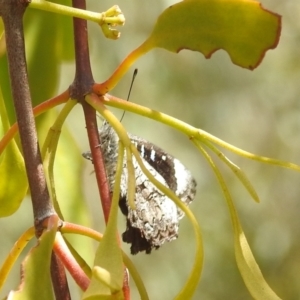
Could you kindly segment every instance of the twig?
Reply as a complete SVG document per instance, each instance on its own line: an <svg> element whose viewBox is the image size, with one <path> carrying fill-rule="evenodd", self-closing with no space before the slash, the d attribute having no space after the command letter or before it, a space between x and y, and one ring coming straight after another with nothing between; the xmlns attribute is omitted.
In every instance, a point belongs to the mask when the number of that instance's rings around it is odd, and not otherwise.
<svg viewBox="0 0 300 300"><path fill-rule="evenodd" d="M75 78L70 88L70 94L73 99L76 99L81 102L84 100L84 96L91 91L91 88L94 83L91 68L90 62L88 42L87 29L87 21L83 19L73 18L74 32L75 54L76 69ZM86 8L85 0L73 0L73 7L84 9Z"/></svg>
<svg viewBox="0 0 300 300"><path fill-rule="evenodd" d="M42 221L51 215L55 214L50 198L46 183L38 141L35 122L33 112L28 80L23 30L22 18L26 8L27 4L18 0L7 1L3 0L0 3L0 12L2 16L5 29L6 42L9 70L11 82L11 87L19 130L26 170L31 194L36 234L38 237L42 232Z"/></svg>
<svg viewBox="0 0 300 300"><path fill-rule="evenodd" d="M58 256L53 252L52 251L51 262L51 275L53 286L54 291L56 298L56 300L70 300L71 298L66 275L64 266L63 265Z"/></svg>

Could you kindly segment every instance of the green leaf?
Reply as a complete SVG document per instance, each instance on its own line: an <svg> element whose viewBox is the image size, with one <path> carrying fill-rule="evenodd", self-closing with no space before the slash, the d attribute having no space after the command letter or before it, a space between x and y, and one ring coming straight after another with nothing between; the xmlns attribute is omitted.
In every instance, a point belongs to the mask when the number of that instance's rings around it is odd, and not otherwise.
<svg viewBox="0 0 300 300"><path fill-rule="evenodd" d="M260 202L259 198L255 190L250 181L246 175L241 168L236 165L224 155L224 153L220 151L211 143L207 141L203 142L214 152L215 152L219 159L225 163L232 171L237 177L247 190L252 197L256 202Z"/></svg>
<svg viewBox="0 0 300 300"><path fill-rule="evenodd" d="M246 285L248 290L251 294L254 299L275 300L281 300L269 286L265 280L263 276L257 263L256 262L246 238L238 219L235 210L230 212L233 218L234 230L234 238L235 254L238 267L241 274ZM233 210L233 207L229 208Z"/></svg>
<svg viewBox="0 0 300 300"><path fill-rule="evenodd" d="M166 9L159 17L152 33L147 41L148 47L158 47L163 48L172 52L178 52L184 49L188 49L201 52L206 58L210 58L213 53L219 49L225 50L229 55L233 63L244 68L253 69L259 65L267 50L275 48L278 44L281 28L281 17L261 7L260 3L255 1L237 0L185 0Z"/></svg>
<svg viewBox="0 0 300 300"><path fill-rule="evenodd" d="M122 257L122 253L119 245L117 239L117 232L115 231L112 232L109 228L105 232L104 236L98 248L96 253L92 277L91 282L82 299L86 300L89 299L94 299L93 297L97 297L95 299L103 299L98 297L110 296L112 295L116 296L120 294L120 299L123 299L122 293L123 277L124 267ZM119 296L116 298L119 299Z"/></svg>
<svg viewBox="0 0 300 300"><path fill-rule="evenodd" d="M234 243L235 255L238 267L245 284L248 290L254 299L273 300L278 300L280 299L275 293L269 286L265 280L256 262L240 224L238 216L231 196L226 184L220 171L215 164L210 155L209 155L198 141L195 141L195 145L202 153L212 168L218 180L224 194L229 211L233 227L234 235Z"/></svg>
<svg viewBox="0 0 300 300"><path fill-rule="evenodd" d="M46 139L42 148L43 157L45 172L48 182L48 186L54 206L58 213L62 218L71 222L81 224L87 226L91 226L91 222L87 210L86 204L82 199L84 198L82 188L82 180L79 174L81 175L84 165L81 152L66 123L64 118L61 120L61 115L65 110L66 104L59 113L54 109L50 110L46 115L43 115L43 122L40 122L39 131L40 140L45 140L46 133L50 134ZM85 240L84 244L82 239L71 235L68 240L77 251L84 257L92 257L94 252L91 240ZM49 165L49 150L54 157L54 167ZM45 156L44 150L48 154ZM60 215L60 210L63 216ZM64 117L66 118L68 113Z"/></svg>
<svg viewBox="0 0 300 300"><path fill-rule="evenodd" d="M50 272L50 267L52 248L57 228L55 224L51 229L46 230L39 239L39 243L36 247L32 248L30 252L25 259L22 265L23 270L22 274L22 282L17 291L13 291L9 294L8 298L12 300L35 299L52 300L54 299L52 289L51 277Z"/></svg>
<svg viewBox="0 0 300 300"><path fill-rule="evenodd" d="M19 207L26 194L28 187L28 185L25 167L23 157L14 139L12 139L9 143L0 157L0 217L5 217L10 215L14 213ZM10 127L8 118L4 102L2 97L1 88L0 91L0 113L3 131L6 132Z"/></svg>
<svg viewBox="0 0 300 300"><path fill-rule="evenodd" d="M12 140L4 151L1 157L0 168L0 217L5 217L10 215L14 213L19 207L26 194L28 187L27 178L23 158L16 144L15 140Z"/></svg>
<svg viewBox="0 0 300 300"><path fill-rule="evenodd" d="M78 145L68 127L66 122L61 129L55 157L54 170L54 176L56 192L60 207L66 220L74 223L78 223L87 226L91 226L86 205L82 200L84 198L82 188L82 180L78 174L82 173L84 166L84 162ZM40 136L48 132L46 131L53 131L53 120L57 119L58 112L55 110L50 110L44 118L43 121L39 128ZM78 245L79 247L86 248L86 245Z"/></svg>
<svg viewBox="0 0 300 300"><path fill-rule="evenodd" d="M99 299L120 299L124 299L122 289L123 284L124 268L122 253L118 240L117 229L118 206L121 181L121 176L123 165L124 147L120 142L119 144L118 161L112 203L107 228L97 250L94 263L93 274L90 284L87 290L86 290L82 299L86 300Z"/></svg>

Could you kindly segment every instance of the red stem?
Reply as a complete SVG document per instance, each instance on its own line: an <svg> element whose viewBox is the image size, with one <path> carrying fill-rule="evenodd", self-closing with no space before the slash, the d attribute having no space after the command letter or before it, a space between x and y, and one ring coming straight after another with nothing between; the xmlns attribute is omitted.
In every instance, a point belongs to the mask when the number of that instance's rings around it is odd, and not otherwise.
<svg viewBox="0 0 300 300"><path fill-rule="evenodd" d="M90 283L90 280L84 272L73 256L69 249L59 231L56 235L54 246L53 248L55 253L60 259L71 275L80 288L84 291L87 289Z"/></svg>
<svg viewBox="0 0 300 300"><path fill-rule="evenodd" d="M92 86L94 82L92 74L90 62L87 29L87 21L83 19L73 18L74 34L75 53L76 71L74 80L70 88L70 93L72 98L77 100L83 103L85 95L91 91ZM82 9L86 9L86 5L85 0L73 0L73 7Z"/></svg>
<svg viewBox="0 0 300 300"><path fill-rule="evenodd" d="M86 126L94 165L95 173L97 181L104 217L106 223L108 222L111 205L111 195L106 175L104 160L99 144L100 144L95 111L88 103L82 103L83 107L85 116Z"/></svg>
<svg viewBox="0 0 300 300"><path fill-rule="evenodd" d="M56 300L71 300L71 297L69 289L66 275L64 266L58 256L53 252L52 251L51 260L51 276L53 284L53 287L56 298Z"/></svg>
<svg viewBox="0 0 300 300"><path fill-rule="evenodd" d="M106 223L108 222L109 215L111 204L111 198L108 184L106 176L104 161L99 146L99 138L96 119L96 114L93 108L91 107L84 101L85 95L92 92L92 87L94 83L90 63L88 42L87 29L87 24L86 20L74 18L74 32L75 50L76 72L74 81L70 87L70 94L72 98L77 100L82 103L85 117L90 147L94 163L95 171L105 219ZM86 9L86 5L85 0L73 0L73 7L84 9ZM127 282L128 278L126 277L124 284L129 289Z"/></svg>
<svg viewBox="0 0 300 300"><path fill-rule="evenodd" d="M56 106L66 102L69 98L69 91L67 90L61 94L52 98L47 100L33 108L33 113L35 117L36 117L41 114ZM19 130L18 125L18 123L14 123L5 134L0 141L0 154L1 154L7 145L14 136L18 131Z"/></svg>

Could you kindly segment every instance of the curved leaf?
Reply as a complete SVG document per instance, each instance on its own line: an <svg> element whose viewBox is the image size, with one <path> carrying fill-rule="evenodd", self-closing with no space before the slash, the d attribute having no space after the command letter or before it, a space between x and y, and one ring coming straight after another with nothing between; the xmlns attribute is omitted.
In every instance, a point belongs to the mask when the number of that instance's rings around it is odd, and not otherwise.
<svg viewBox="0 0 300 300"><path fill-rule="evenodd" d="M275 300L281 299L275 293L269 286L265 280L257 263L256 262L246 238L243 231L238 219L236 212L233 206L230 207L231 215L234 227L234 237L235 255L237 263L239 270L248 289L254 299Z"/></svg>
<svg viewBox="0 0 300 300"><path fill-rule="evenodd" d="M236 165L223 154L225 153L222 152L211 143L207 141L203 141L212 151L216 153L220 160L224 162L232 171L237 177L247 190L252 198L257 202L259 203L260 201L258 196L255 190L250 181L247 177L246 175L241 168Z"/></svg>
<svg viewBox="0 0 300 300"><path fill-rule="evenodd" d="M219 49L224 49L229 55L233 63L240 66L251 70L257 67L263 58L267 50L275 48L278 44L281 28L281 17L261 7L260 3L255 1L239 0L185 0L166 9L159 17L151 35L146 43L150 43L154 47L159 47L174 52L178 52L184 49L188 49L201 52L206 58L210 58L213 53Z"/></svg>
<svg viewBox="0 0 300 300"><path fill-rule="evenodd" d="M241 226L239 220L232 198L225 182L221 173L208 153L204 149L198 141L194 141L195 145L202 153L212 168L215 174L224 194L229 211L233 227L234 235L234 243L235 255L238 267L245 284L248 290L254 299L271 300L278 300L280 299L275 293L269 286L265 280L256 262Z"/></svg>
<svg viewBox="0 0 300 300"><path fill-rule="evenodd" d="M26 194L28 187L27 178L23 158L14 140L12 140L7 147L3 153L0 165L0 217L8 216L14 213L19 207Z"/></svg>
<svg viewBox="0 0 300 300"><path fill-rule="evenodd" d="M14 213L19 207L26 194L28 187L28 185L25 167L23 157L14 139L12 139L0 157L0 217L8 216ZM0 88L0 113L3 131L7 131L10 127L7 113Z"/></svg>
<svg viewBox="0 0 300 300"><path fill-rule="evenodd" d="M121 249L119 244L117 232L117 224L118 208L121 180L121 174L123 165L124 147L119 143L118 161L116 175L111 208L106 230L103 236L103 238L97 250L94 263L93 274L89 287L85 292L82 299L86 300L99 299L123 299L123 295L122 288L123 284L124 268Z"/></svg>
<svg viewBox="0 0 300 300"><path fill-rule="evenodd" d="M32 228L27 229L15 243L6 258L1 267L0 272L0 291L9 274L16 261L23 250L30 240L34 237L35 233L35 231L34 227L30 227Z"/></svg>
<svg viewBox="0 0 300 300"><path fill-rule="evenodd" d="M33 299L54 300L52 289L51 277L50 272L50 267L52 248L57 228L57 224L53 223L50 228L45 231L39 239L37 247L32 248L30 252L25 259L22 265L23 272L22 273L22 282L17 291L13 291L9 294L8 299L12 300ZM55 215L50 222L53 220L53 222L57 222L57 218Z"/></svg>

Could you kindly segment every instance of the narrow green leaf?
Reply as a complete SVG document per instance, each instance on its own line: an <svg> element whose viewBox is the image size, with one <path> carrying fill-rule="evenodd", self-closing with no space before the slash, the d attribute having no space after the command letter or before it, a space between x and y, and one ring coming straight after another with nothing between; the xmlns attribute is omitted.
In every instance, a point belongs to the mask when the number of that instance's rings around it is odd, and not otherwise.
<svg viewBox="0 0 300 300"><path fill-rule="evenodd" d="M82 199L84 198L82 188L82 180L78 174L81 174L84 164L78 145L74 139L67 125L63 120L59 127L56 123L60 114L64 111L64 107L59 113L55 110L52 110L43 115L43 122L40 121L39 132L41 132L40 136L48 131L51 135L49 150L54 151L55 155L54 168L51 172L51 178L48 185L54 205L55 209L57 209L56 201L57 202L63 215L63 218L71 222L81 224L87 226L92 226L88 214L86 204ZM90 240L83 244L82 240L70 237L70 240L74 248L84 257L90 257L93 253L93 246ZM49 162L47 157L44 157L44 166L47 176L49 176ZM42 148L44 150L46 141ZM56 138L60 138L57 142ZM55 150L51 148L55 146ZM56 145L58 142L57 148L56 150ZM54 176L52 173L54 170Z"/></svg>
<svg viewBox="0 0 300 300"><path fill-rule="evenodd" d="M23 270L21 279L22 281L17 291L13 291L9 294L8 298L11 300L38 299L49 300L54 300L52 289L51 277L50 272L50 265L52 249L57 227L54 226L50 229L45 231L39 239L38 245L32 249L25 259L22 266Z"/></svg>
<svg viewBox="0 0 300 300"><path fill-rule="evenodd" d="M236 259L239 270L246 286L248 290L254 299L269 300L278 300L280 299L275 293L269 286L265 280L253 255L247 241L239 221L237 213L229 191L221 173L210 156L204 149L198 141L194 141L195 145L202 153L212 168L215 174L224 194L229 211L233 227L234 235L234 246Z"/></svg>
<svg viewBox="0 0 300 300"><path fill-rule="evenodd" d="M119 142L118 161L112 203L107 228L97 250L94 263L93 275L90 284L83 297L84 300L99 299L111 299L108 297L113 295L113 299L123 299L122 287L123 285L124 268L122 254L118 240L117 229L118 206L121 180L121 176L123 165L124 149L123 145Z"/></svg>
<svg viewBox="0 0 300 300"><path fill-rule="evenodd" d="M246 238L240 224L235 210L230 212L233 219L234 229L234 234L235 254L237 263L239 270L248 289L254 299L273 300L278 300L280 299L275 293L269 286L265 280L257 263L256 262ZM233 210L233 206L229 209Z"/></svg>
<svg viewBox="0 0 300 300"><path fill-rule="evenodd" d="M25 167L23 157L14 139L7 145L4 151L0 157L0 217L5 217L10 215L14 213L19 207L26 194L28 187L28 185ZM0 113L3 131L6 132L10 126L6 109L3 99L2 94L0 88Z"/></svg>
<svg viewBox="0 0 300 300"><path fill-rule="evenodd" d="M132 144L131 150L142 171L155 186L165 194L168 198L172 199L175 203L185 214L191 223L193 227L195 236L196 246L196 254L192 270L189 275L189 277L184 286L180 291L176 297L175 300L187 299L191 299L197 287L202 273L204 256L202 238L200 227L195 217L189 208L170 190L155 178L145 166L142 161L140 156L136 148Z"/></svg>
<svg viewBox="0 0 300 300"><path fill-rule="evenodd" d="M275 48L278 44L281 28L281 17L261 7L260 3L255 1L249 0L185 0L166 9L159 17L152 33L147 42L154 47L159 47L174 52L178 52L184 49L188 49L201 52L206 58L210 58L215 51L222 49L228 53L233 63L244 68L253 69L259 65L267 50Z"/></svg>
<svg viewBox="0 0 300 300"><path fill-rule="evenodd" d="M216 153L219 158L220 159L229 167L238 178L247 190L252 198L257 202L259 203L260 201L258 196L255 190L250 181L242 169L236 165L231 161L220 151L211 143L207 141L203 141L212 151Z"/></svg>
<svg viewBox="0 0 300 300"><path fill-rule="evenodd" d="M11 270L19 256L23 250L30 240L34 237L35 233L35 231L34 227L30 227L32 228L27 229L15 243L7 256L1 267L0 272L0 289L1 291L2 287L6 280Z"/></svg>
<svg viewBox="0 0 300 300"><path fill-rule="evenodd" d="M4 151L1 157L0 168L0 217L5 217L10 215L14 213L19 207L26 194L28 187L27 178L23 158L14 140L12 140Z"/></svg>

